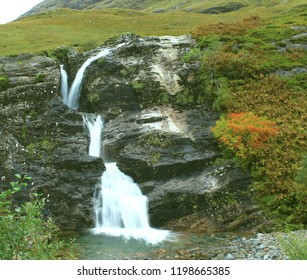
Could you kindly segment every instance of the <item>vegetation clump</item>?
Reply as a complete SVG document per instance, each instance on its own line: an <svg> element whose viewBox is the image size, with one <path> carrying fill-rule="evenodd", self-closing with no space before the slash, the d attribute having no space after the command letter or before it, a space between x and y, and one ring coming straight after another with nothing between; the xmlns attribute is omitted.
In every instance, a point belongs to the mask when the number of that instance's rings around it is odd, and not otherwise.
<svg viewBox="0 0 307 280"><path fill-rule="evenodd" d="M287 255L290 260L307 260L307 239L301 231L297 231L299 232L290 233L278 236L278 240L284 253Z"/></svg>
<svg viewBox="0 0 307 280"><path fill-rule="evenodd" d="M34 83L43 83L44 82L46 78L46 74L40 74L36 76L34 80Z"/></svg>
<svg viewBox="0 0 307 280"><path fill-rule="evenodd" d="M243 35L246 31L261 25L261 18L258 16L251 16L251 17L244 19L241 21L230 23L221 22L217 24L201 25L197 27L192 31L192 35L196 38L200 38L204 36L215 34L221 36L234 36Z"/></svg>
<svg viewBox="0 0 307 280"><path fill-rule="evenodd" d="M0 91L3 91L7 89L9 85L9 79L5 76L0 76Z"/></svg>
<svg viewBox="0 0 307 280"><path fill-rule="evenodd" d="M53 50L50 56L53 57L54 57L62 64L66 63L68 62L68 58L70 50L68 47L64 46L63 47L55 48L57 49Z"/></svg>
<svg viewBox="0 0 307 280"><path fill-rule="evenodd" d="M20 195L27 186L31 178L28 176L23 176L16 174L16 181L10 183L10 187L0 192L0 259L5 260L10 260L14 259L23 260L34 260L72 258L76 257L73 253L67 256L62 253L67 244L58 239L58 229L51 219L46 220L43 218L42 211L47 200L36 193L30 192L30 200L18 206L14 201L14 196ZM73 242L69 245L73 246Z"/></svg>
<svg viewBox="0 0 307 280"><path fill-rule="evenodd" d="M275 123L266 119L266 118L257 116L250 112L246 113L231 113L226 116L222 116L221 118L212 129L212 131L215 137L218 138L225 147L233 152L237 156L246 159L251 159L255 156L259 154L259 151L261 151L265 148L267 143L270 138L275 136L278 132Z"/></svg>

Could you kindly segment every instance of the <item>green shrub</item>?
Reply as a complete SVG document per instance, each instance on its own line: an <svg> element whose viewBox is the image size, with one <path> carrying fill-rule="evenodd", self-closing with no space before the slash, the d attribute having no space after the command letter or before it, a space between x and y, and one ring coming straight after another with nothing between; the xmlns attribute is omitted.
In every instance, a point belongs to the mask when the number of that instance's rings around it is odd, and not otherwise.
<svg viewBox="0 0 307 280"><path fill-rule="evenodd" d="M64 47L60 47L56 49L52 52L51 56L55 57L59 62L63 64L67 62L68 60L68 56L70 49L68 47L62 46Z"/></svg>
<svg viewBox="0 0 307 280"><path fill-rule="evenodd" d="M36 76L34 80L34 83L43 83L44 82L46 78L46 74L40 74Z"/></svg>
<svg viewBox="0 0 307 280"><path fill-rule="evenodd" d="M0 76L0 91L3 91L7 89L9 85L9 81L7 77L5 76Z"/></svg>
<svg viewBox="0 0 307 280"><path fill-rule="evenodd" d="M92 104L96 103L99 99L99 94L96 92L92 92L92 91L88 93L87 96L88 102Z"/></svg>
<svg viewBox="0 0 307 280"><path fill-rule="evenodd" d="M143 82L138 80L136 80L132 82L132 86L135 91L138 92L142 91L143 90L145 86Z"/></svg>
<svg viewBox="0 0 307 280"><path fill-rule="evenodd" d="M215 91L216 97L213 103L213 109L218 111L221 112L226 111L234 101L234 98L230 90L227 86L221 86L220 88Z"/></svg>
<svg viewBox="0 0 307 280"><path fill-rule="evenodd" d="M302 161L301 166L301 167L295 178L297 182L303 184L305 186L307 186L307 154L305 154Z"/></svg>
<svg viewBox="0 0 307 280"><path fill-rule="evenodd" d="M22 189L28 186L27 181L31 179L30 177L16 174L17 181L11 183L10 187L0 193L0 259L5 260L20 259L24 260L45 259L57 259L61 258L60 251L64 249L65 245L63 241L58 240L57 235L58 229L51 219L44 220L42 214L42 210L45 204L45 199L36 193L30 193L31 200L20 205L17 205L14 201L13 197L21 193ZM73 259L73 255L69 256Z"/></svg>

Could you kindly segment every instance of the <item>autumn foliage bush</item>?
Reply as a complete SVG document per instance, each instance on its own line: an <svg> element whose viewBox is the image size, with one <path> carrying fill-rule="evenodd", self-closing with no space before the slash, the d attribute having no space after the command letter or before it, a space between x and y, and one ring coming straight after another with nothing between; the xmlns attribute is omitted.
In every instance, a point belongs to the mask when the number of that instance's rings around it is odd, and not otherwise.
<svg viewBox="0 0 307 280"><path fill-rule="evenodd" d="M251 158L257 155L262 149L266 148L267 142L277 134L278 130L275 123L269 120L264 117L260 117L255 115L251 112L245 113L231 113L226 116L222 117L211 130L216 138L218 138L223 145L228 149L232 151L236 156L243 158Z"/></svg>

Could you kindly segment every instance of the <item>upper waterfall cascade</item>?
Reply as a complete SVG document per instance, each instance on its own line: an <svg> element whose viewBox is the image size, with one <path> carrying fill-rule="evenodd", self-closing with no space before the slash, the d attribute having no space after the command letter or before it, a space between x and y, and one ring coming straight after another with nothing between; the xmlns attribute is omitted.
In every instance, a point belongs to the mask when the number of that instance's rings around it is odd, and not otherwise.
<svg viewBox="0 0 307 280"><path fill-rule="evenodd" d="M69 90L68 89L68 85L67 81L66 83L62 81L62 90L63 102L69 107L76 110L79 108L79 98L80 96L82 83L85 71L90 64L95 61L101 58L106 56L110 53L110 49L107 48L100 51L99 53L85 61L84 63L78 71L72 84ZM61 66L61 70L62 76L64 71L65 71L63 66ZM63 88L66 84L66 88L63 89ZM65 77L65 72L64 75Z"/></svg>
<svg viewBox="0 0 307 280"><path fill-rule="evenodd" d="M142 239L151 244L155 244L164 240L170 237L170 232L166 230L159 230L150 227L149 223L147 201L147 197L142 194L138 185L134 182L132 178L120 171L115 162L110 163L106 163L106 170L101 177L101 184L96 190L93 198L95 227L92 231L96 234L105 234L115 236L123 236L127 238L133 238ZM82 82L86 68L94 61L109 54L111 49L105 49L85 62L78 71L69 91L68 90L67 73L61 64L61 86L63 101L67 106L73 109L78 109ZM84 113L83 118L85 124L88 130L90 138L89 151L89 156L102 157L105 161L101 147L101 136L104 123L102 117ZM121 43L117 48L123 45Z"/></svg>

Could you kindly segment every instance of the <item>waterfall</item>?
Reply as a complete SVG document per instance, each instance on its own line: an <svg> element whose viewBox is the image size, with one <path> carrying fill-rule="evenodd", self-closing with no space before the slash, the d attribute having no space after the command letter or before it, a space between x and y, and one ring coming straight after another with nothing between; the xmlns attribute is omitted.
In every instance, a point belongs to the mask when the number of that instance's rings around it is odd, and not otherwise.
<svg viewBox="0 0 307 280"><path fill-rule="evenodd" d="M135 238L144 240L148 243L155 244L164 240L171 236L169 231L151 228L149 222L147 197L142 194L138 185L134 182L132 178L120 171L115 162L110 163L105 163L106 171L102 173L100 185L95 191L93 200L94 210L95 228L91 231L95 234L104 234L114 236L123 236L126 238ZM78 71L69 91L68 90L67 74L63 65L60 66L61 78L61 88L64 104L73 109L78 109L82 82L86 68L94 61L109 54L112 49L103 49L101 52L87 60ZM90 137L89 150L89 155L91 156L104 158L101 151L101 136L103 125L103 120L101 116L92 114L83 113L82 116ZM116 45L117 49L126 43Z"/></svg>
<svg viewBox="0 0 307 280"><path fill-rule="evenodd" d="M67 102L68 90L68 77L67 73L64 68L64 65L60 65L61 81L61 91L63 99L64 104L68 103Z"/></svg>
<svg viewBox="0 0 307 280"><path fill-rule="evenodd" d="M103 173L101 179L101 187L100 191L95 199L95 207L96 211L95 214L96 228L101 229L117 229L121 228L136 229L149 229L149 223L147 215L147 198L141 192L137 184L133 182L132 178L120 171L115 162L112 163L106 163L106 172Z"/></svg>
<svg viewBox="0 0 307 280"><path fill-rule="evenodd" d="M103 124L102 117L98 115L99 116L96 116L92 114L82 114L83 120L87 127L89 132L90 138L89 150L89 154L90 156L99 157L101 156L101 130L103 126Z"/></svg>
<svg viewBox="0 0 307 280"><path fill-rule="evenodd" d="M123 236L127 238L135 238L142 239L149 243L155 244L167 238L170 232L151 228L149 224L147 201L147 197L142 194L138 185L134 182L132 178L120 171L115 162L105 163L106 171L102 174L99 188L96 189L93 200L94 210L95 227L92 233L99 234L105 234L115 236ZM101 131L103 127L103 122L101 116L95 116L92 114L83 114L83 120L87 127L90 136L89 155L97 157L101 156Z"/></svg>
<svg viewBox="0 0 307 280"><path fill-rule="evenodd" d="M120 171L115 162L110 163L106 163L106 170L102 175L100 188L95 191L94 202L95 228L91 231L95 234L104 234L114 236L122 236L128 239L132 238L141 239L151 244L156 244L171 237L170 231L164 230L159 230L150 227L149 223L147 201L147 197L142 194L138 185L134 182L132 178Z"/></svg>
<svg viewBox="0 0 307 280"><path fill-rule="evenodd" d="M81 89L81 87L85 71L90 64L95 61L103 57L108 55L110 53L110 49L104 49L97 54L84 62L84 63L78 71L72 84L68 92L67 75L67 74L63 67L64 66L61 66L62 84L61 91L62 89L63 102L69 107L76 110L79 108L79 100Z"/></svg>

